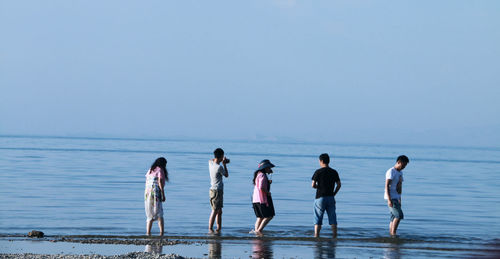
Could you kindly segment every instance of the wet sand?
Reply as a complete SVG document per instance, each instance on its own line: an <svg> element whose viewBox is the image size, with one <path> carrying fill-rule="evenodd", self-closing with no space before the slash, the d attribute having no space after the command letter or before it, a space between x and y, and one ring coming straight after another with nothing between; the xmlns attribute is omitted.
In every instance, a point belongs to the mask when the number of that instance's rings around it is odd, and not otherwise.
<svg viewBox="0 0 500 259"><path fill-rule="evenodd" d="M34 254L30 253L18 254L0 254L0 258L10 259L19 258L49 259L63 258L68 259L130 259L134 258L159 259L157 258L166 259L180 259L185 258L174 254L168 255L163 255L153 254L145 252L134 252L123 255L106 256L100 255L68 255L58 254L54 255L44 254Z"/></svg>
<svg viewBox="0 0 500 259"><path fill-rule="evenodd" d="M167 236L163 237L87 235L83 236L47 236L43 238L30 238L23 236L0 236L0 258L149 258L241 258L245 257L262 258L330 258L334 257L351 258L413 258L444 257L475 257L492 258L500 253L498 245L488 246L482 246L466 244L431 243L401 238L355 239L339 239L303 237L240 237L211 235L203 236Z"/></svg>

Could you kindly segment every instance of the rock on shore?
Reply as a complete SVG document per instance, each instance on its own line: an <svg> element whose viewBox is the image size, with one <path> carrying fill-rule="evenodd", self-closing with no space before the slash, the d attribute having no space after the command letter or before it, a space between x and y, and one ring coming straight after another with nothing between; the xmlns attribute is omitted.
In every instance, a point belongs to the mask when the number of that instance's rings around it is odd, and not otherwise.
<svg viewBox="0 0 500 259"><path fill-rule="evenodd" d="M44 237L44 233L42 231L32 230L32 231L28 233L28 237L37 238L42 238Z"/></svg>

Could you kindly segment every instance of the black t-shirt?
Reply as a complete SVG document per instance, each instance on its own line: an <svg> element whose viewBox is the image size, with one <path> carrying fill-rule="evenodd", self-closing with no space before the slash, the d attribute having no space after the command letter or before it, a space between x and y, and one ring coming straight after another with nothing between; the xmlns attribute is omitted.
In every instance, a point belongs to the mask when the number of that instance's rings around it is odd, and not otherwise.
<svg viewBox="0 0 500 259"><path fill-rule="evenodd" d="M316 199L327 196L332 196L334 195L334 191L335 183L340 181L340 179L337 171L329 167L326 167L316 170L312 178L313 181L317 182L317 186Z"/></svg>

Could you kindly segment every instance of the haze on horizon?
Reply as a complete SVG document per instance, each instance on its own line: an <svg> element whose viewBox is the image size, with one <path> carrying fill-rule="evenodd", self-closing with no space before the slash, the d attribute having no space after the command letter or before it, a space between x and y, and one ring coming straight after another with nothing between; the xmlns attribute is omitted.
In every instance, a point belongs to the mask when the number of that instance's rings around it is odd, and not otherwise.
<svg viewBox="0 0 500 259"><path fill-rule="evenodd" d="M208 139L253 139L372 143L500 147L500 21L498 1L303 1L284 0L264 1L100 1L52 1L0 1L0 131L0 135L34 135L183 138Z"/></svg>

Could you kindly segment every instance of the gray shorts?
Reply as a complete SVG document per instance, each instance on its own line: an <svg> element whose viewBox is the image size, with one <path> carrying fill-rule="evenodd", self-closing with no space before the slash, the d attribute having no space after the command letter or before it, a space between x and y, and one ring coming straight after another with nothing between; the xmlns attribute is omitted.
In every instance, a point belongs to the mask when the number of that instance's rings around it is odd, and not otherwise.
<svg viewBox="0 0 500 259"><path fill-rule="evenodd" d="M213 211L214 210L222 209L223 205L223 190L211 189L210 190L209 196L210 198L210 203Z"/></svg>
<svg viewBox="0 0 500 259"><path fill-rule="evenodd" d="M400 219L404 219L404 215L402 210L401 207L399 200L395 199L391 199L393 205L390 209L389 207L390 213L390 221L392 221L396 218Z"/></svg>

